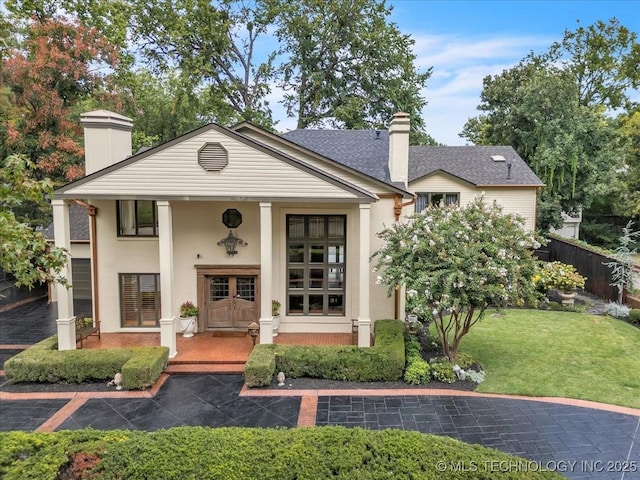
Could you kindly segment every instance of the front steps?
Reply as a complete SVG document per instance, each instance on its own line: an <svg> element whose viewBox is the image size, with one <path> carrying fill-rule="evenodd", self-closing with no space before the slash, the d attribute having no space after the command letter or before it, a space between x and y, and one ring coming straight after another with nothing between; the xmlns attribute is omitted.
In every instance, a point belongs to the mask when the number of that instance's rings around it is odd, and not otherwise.
<svg viewBox="0 0 640 480"><path fill-rule="evenodd" d="M169 359L168 366L166 367L164 372L168 374L243 374L245 362L235 361L224 362L218 361L182 361Z"/></svg>

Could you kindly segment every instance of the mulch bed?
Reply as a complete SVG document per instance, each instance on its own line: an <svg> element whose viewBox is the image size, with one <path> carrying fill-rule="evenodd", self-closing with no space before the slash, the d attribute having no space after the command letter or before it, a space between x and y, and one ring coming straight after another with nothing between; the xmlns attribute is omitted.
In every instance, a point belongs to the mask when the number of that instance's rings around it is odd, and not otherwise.
<svg viewBox="0 0 640 480"><path fill-rule="evenodd" d="M399 390L408 389L452 389L466 391L473 391L478 385L468 381L457 381L452 384L436 381L432 381L427 385L411 385L401 381L391 382L357 382L319 379L303 377L304 378L286 378L284 386L278 386L278 382L274 379L270 386L255 389L277 390L281 391L301 389L320 390L365 389L395 389ZM116 387L107 385L108 381L91 383L71 384L49 383L8 383L5 378L0 377L0 392L19 393L44 392L48 393L67 392L116 392Z"/></svg>
<svg viewBox="0 0 640 480"><path fill-rule="evenodd" d="M473 391L478 386L474 382L466 381L457 381L451 384L437 381L432 381L425 385L412 385L401 381L389 382L391 381L377 382L359 382L318 379L303 377L301 378L286 378L283 386L278 386L278 382L274 379L270 385L261 389L287 391L285 390L308 389L333 389L337 390L346 389L396 389L400 390L407 389L447 389L469 391ZM258 390L261 388L255 388L254 390Z"/></svg>
<svg viewBox="0 0 640 480"><path fill-rule="evenodd" d="M110 391L117 392L116 387L107 385L108 381L74 384L52 383L43 383L27 382L11 384L4 377L0 377L0 392L17 393L22 393L43 392L47 393L70 392L106 392Z"/></svg>

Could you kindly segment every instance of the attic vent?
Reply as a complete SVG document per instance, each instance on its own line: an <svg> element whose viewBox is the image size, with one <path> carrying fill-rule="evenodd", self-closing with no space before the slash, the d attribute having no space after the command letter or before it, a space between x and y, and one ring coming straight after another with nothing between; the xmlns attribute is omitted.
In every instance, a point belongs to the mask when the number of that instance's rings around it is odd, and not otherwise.
<svg viewBox="0 0 640 480"><path fill-rule="evenodd" d="M216 142L217 143L206 143L198 152L198 164L205 170L211 172L220 171L228 165L228 152L221 144Z"/></svg>
<svg viewBox="0 0 640 480"><path fill-rule="evenodd" d="M500 155L492 155L491 158L494 162L503 162L506 160L504 156Z"/></svg>

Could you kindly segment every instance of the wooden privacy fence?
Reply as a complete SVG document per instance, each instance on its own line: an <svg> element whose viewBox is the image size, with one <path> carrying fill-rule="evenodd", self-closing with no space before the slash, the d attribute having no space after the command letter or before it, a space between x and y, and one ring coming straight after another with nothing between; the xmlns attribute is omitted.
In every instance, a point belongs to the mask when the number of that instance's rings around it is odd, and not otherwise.
<svg viewBox="0 0 640 480"><path fill-rule="evenodd" d="M548 248L550 261L559 261L563 263L573 265L581 275L587 277L585 286L585 290L601 298L613 301L617 300L617 289L609 284L612 282L612 269L602 263L613 261L614 259L560 239L556 237L549 238Z"/></svg>

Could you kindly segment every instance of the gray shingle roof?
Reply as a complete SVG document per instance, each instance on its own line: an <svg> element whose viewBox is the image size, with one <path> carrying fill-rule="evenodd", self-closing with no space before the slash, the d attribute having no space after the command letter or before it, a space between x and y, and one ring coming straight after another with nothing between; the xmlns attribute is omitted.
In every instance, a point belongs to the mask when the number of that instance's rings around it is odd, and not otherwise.
<svg viewBox="0 0 640 480"><path fill-rule="evenodd" d="M474 185L484 185L544 186L542 182L519 156L513 148L508 146L416 146L409 149L409 182L438 171L442 171L460 178ZM375 130L294 130L281 135L285 139L384 182L391 183L388 166L389 135L387 130L380 131L378 136ZM493 162L491 155L502 155L506 162ZM511 179L507 179L507 162L512 162Z"/></svg>
<svg viewBox="0 0 640 480"><path fill-rule="evenodd" d="M72 242L81 241L90 241L89 224L89 216L85 208L72 202L69 207L70 236ZM54 240L54 228L52 222L48 227L43 230L46 239L52 241Z"/></svg>
<svg viewBox="0 0 640 480"><path fill-rule="evenodd" d="M282 134L282 137L294 143L386 183L391 183L388 167L388 160L389 138L388 131L383 130L377 135L375 130L309 130L299 129Z"/></svg>
<svg viewBox="0 0 640 480"><path fill-rule="evenodd" d="M544 186L542 182L511 146L417 146L410 147L409 178L410 182L440 170L455 176L472 184L485 186L494 185L535 186ZM492 155L502 155L506 161L496 162L491 159ZM509 161L511 165L511 179L507 178Z"/></svg>

